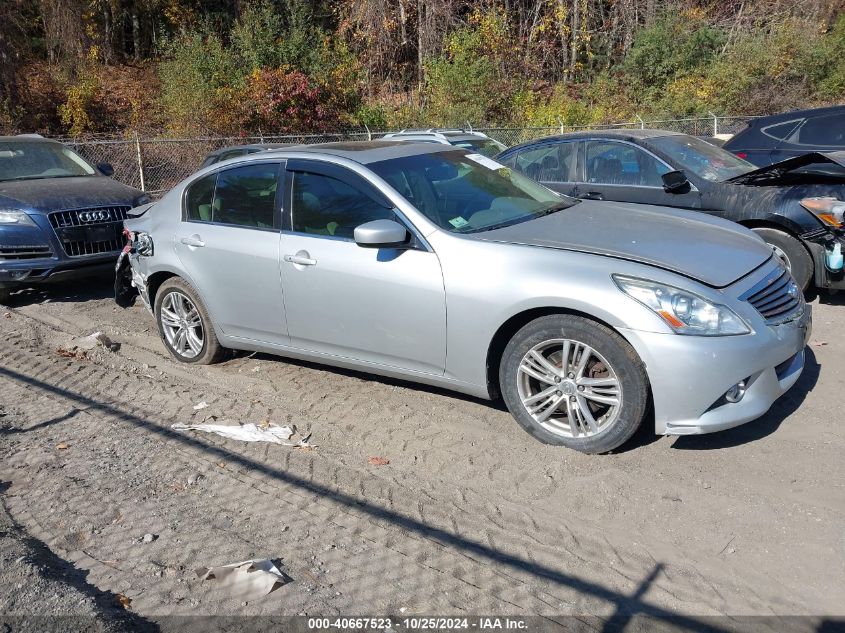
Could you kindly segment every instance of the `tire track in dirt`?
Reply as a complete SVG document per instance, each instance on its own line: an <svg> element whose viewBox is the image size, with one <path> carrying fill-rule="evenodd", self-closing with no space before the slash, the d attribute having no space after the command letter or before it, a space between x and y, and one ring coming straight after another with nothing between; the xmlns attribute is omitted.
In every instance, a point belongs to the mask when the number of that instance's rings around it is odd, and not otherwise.
<svg viewBox="0 0 845 633"><path fill-rule="evenodd" d="M338 493L355 496L364 491L361 503L391 498L400 500L389 512L415 518L418 534L381 518L384 511L361 515L348 507L327 509L327 516L338 525L355 515L356 535L366 535L368 541L404 556L411 556L442 576L453 577L454 571L469 567L465 586L483 588L487 595L518 607L543 611L543 605L554 605L557 614L564 605L599 611L610 607L607 597L618 591L617 600L623 601L654 565L648 550L641 547L624 547L638 553L608 564L614 548L605 538L595 539L589 535L604 533L603 527L586 523L580 527L580 538L567 526L532 515L530 505L508 503L510 519L496 527L497 512L487 501L478 505L443 503L443 499L394 483L368 470L335 463L330 449L325 459L321 453L285 453L285 471L329 488L341 483ZM76 391L82 399L98 400L87 409L106 407L106 412L88 412L99 420L104 417L130 438L139 426L125 421L115 425L112 413L131 401L133 414L162 431L182 415L179 411L188 407L167 397L155 380L136 375L125 375L91 363L81 370L71 363L25 348L21 340L12 349L6 341L0 347L4 367L57 388ZM306 506L295 505L304 495L289 484L280 485L278 477L266 474L268 447L234 446L224 440L191 441L192 448L185 448L183 438L169 437L153 464L140 461L146 471L159 472L163 461L178 453L184 462L203 461L204 468L244 484L251 495L255 489L277 501L291 503L299 510L336 505L331 498L305 494ZM718 598L694 569L684 572L681 564L673 574L685 580L669 589L658 579L648 596L669 608L682 602L704 612L716 612L731 605ZM232 473L229 468L216 472L207 452L233 452L250 464ZM451 551L449 540L463 542L486 533L492 543L468 554ZM572 578L589 587L592 579L610 593L599 591L600 598L561 586L554 578ZM234 409L244 405L240 394L217 394ZM145 448L152 451L161 441L161 435L144 433ZM503 561L522 560L503 576L497 557ZM755 600L742 606L747 609L759 609L762 605ZM533 561L543 560L543 573L539 574ZM413 544L406 554L396 544ZM238 485L227 483L235 499ZM191 403L195 395L190 388L185 390ZM50 397L64 403L65 399L53 392ZM489 560L483 562L477 551L484 552ZM536 538L538 524L545 539ZM108 385L107 391L90 385ZM519 520L530 515L533 521Z"/></svg>

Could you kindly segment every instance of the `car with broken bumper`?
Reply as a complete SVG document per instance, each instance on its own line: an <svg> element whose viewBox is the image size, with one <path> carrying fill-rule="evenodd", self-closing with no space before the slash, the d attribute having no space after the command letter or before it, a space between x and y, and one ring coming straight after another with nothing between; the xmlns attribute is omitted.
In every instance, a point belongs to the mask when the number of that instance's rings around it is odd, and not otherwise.
<svg viewBox="0 0 845 633"><path fill-rule="evenodd" d="M135 287L156 320L165 347L179 362L204 364L222 360L230 350L255 350L434 385L486 399L502 398L517 422L538 440L591 453L605 452L622 445L646 419L658 434L694 434L726 429L758 418L800 378L811 321L810 309L788 271L758 236L728 221L692 212L565 197L484 156L450 146L382 142L312 145L255 154L198 171L129 222L130 252L120 278Z"/></svg>

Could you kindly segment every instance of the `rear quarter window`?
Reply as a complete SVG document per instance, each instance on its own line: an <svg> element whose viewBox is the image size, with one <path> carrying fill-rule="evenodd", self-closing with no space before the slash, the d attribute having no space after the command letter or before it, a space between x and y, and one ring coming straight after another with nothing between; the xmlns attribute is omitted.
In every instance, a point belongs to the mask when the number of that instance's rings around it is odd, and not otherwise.
<svg viewBox="0 0 845 633"><path fill-rule="evenodd" d="M794 132L804 119L795 119L789 121L768 125L761 128L760 131L764 136L776 141L783 141L788 139Z"/></svg>

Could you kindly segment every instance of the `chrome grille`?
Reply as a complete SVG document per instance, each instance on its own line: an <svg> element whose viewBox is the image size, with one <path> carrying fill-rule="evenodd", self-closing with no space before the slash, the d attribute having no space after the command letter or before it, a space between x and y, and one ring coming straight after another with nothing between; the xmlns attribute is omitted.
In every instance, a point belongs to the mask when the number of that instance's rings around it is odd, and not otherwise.
<svg viewBox="0 0 845 633"><path fill-rule="evenodd" d="M18 245L14 246L0 246L0 260L19 260L48 258L52 256L52 250L49 245Z"/></svg>
<svg viewBox="0 0 845 633"><path fill-rule="evenodd" d="M119 251L123 245L122 233L124 221L132 207L128 206L114 206L58 211L50 214L49 219L66 254L71 257L101 254Z"/></svg>
<svg viewBox="0 0 845 633"><path fill-rule="evenodd" d="M803 304L803 298L801 290L797 285L788 271L784 267L780 267L740 297L752 305L770 323L776 323L786 320L794 314Z"/></svg>
<svg viewBox="0 0 845 633"><path fill-rule="evenodd" d="M51 225L55 228L92 225L114 222L123 222L127 217L128 212L132 208L129 206L114 206L110 207L102 207L53 212L50 216Z"/></svg>

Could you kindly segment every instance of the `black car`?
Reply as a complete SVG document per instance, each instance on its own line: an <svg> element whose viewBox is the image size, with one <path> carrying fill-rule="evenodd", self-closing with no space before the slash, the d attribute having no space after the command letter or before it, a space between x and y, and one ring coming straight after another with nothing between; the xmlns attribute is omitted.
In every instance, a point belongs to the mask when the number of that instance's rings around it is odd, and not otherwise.
<svg viewBox="0 0 845 633"><path fill-rule="evenodd" d="M200 167L202 168L230 159L262 151L289 146L289 143L269 143L265 144L248 144L223 147L210 153L204 160Z"/></svg>
<svg viewBox="0 0 845 633"><path fill-rule="evenodd" d="M143 192L117 182L108 177L113 171L109 164L101 164L94 168L74 152L60 143L32 135L0 137L0 302L5 302L15 287L88 275L114 269L117 256L124 243L122 235L123 223L132 207L150 201Z"/></svg>
<svg viewBox="0 0 845 633"><path fill-rule="evenodd" d="M723 145L725 149L758 166L762 167L813 151L827 152L845 150L845 106L829 107L790 112L751 120L746 128L734 136Z"/></svg>
<svg viewBox="0 0 845 633"><path fill-rule="evenodd" d="M615 130L568 134L546 138L518 145L499 154L496 159L561 193L574 197L667 206L702 211L737 222L757 232L778 253L804 290L814 283L816 287L835 289L845 288L841 260L845 239L842 228L845 194L845 153L812 154L760 169L722 149L693 136L658 130Z"/></svg>

